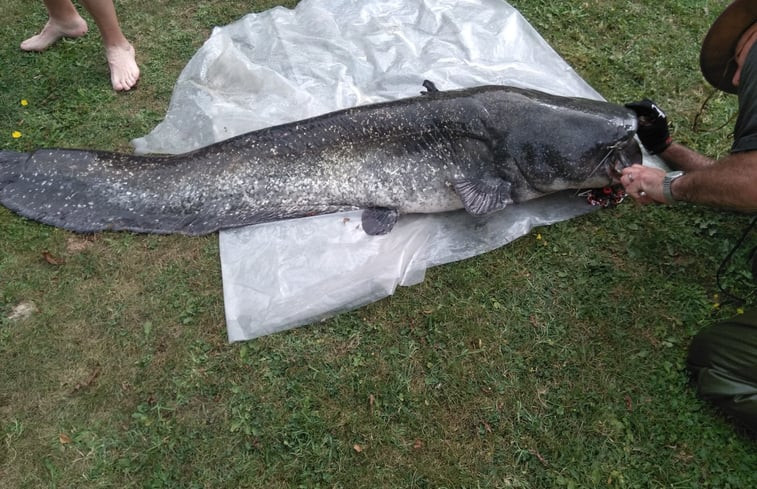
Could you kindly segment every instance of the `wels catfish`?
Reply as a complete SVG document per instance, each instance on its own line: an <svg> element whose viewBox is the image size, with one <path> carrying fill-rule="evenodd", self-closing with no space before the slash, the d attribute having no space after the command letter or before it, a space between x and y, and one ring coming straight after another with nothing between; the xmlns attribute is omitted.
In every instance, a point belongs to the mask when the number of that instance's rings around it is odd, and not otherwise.
<svg viewBox="0 0 757 489"><path fill-rule="evenodd" d="M504 86L486 86L441 92L426 80L427 91L416 97L346 109L308 119L253 131L188 153L170 156L139 156L92 150L41 149L31 153L0 151L0 203L24 217L77 232L124 230L147 233L200 235L226 228L353 209L363 209L362 228L370 235L389 233L400 214L445 212L463 208L476 217L494 212L513 204L565 189L597 188L610 184L621 168L642 160L634 135L638 126L635 114L624 107L600 101L558 96L527 89Z"/></svg>

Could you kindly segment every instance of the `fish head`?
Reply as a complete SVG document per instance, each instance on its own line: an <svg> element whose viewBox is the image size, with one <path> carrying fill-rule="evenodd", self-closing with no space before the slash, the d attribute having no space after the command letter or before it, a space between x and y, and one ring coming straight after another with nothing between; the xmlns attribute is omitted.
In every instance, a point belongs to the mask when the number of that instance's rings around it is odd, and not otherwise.
<svg viewBox="0 0 757 489"><path fill-rule="evenodd" d="M513 87L502 87L486 91L487 120L495 155L496 174L504 180L514 183L513 198L517 201L562 190L600 188L617 183L622 168L641 162L641 151L635 137L638 127L637 115L626 107L600 100L559 96L537 91Z"/></svg>
<svg viewBox="0 0 757 489"><path fill-rule="evenodd" d="M578 99L570 99L553 109L555 118L544 117L541 130L534 132L538 135L527 144L539 146L534 165L531 169L530 182L537 190L547 192L568 189L600 188L618 183L623 168L642 162L641 150L636 138L638 123L635 113L624 107L601 101Z"/></svg>
<svg viewBox="0 0 757 489"><path fill-rule="evenodd" d="M586 138L581 156L575 159L573 163L576 176L578 180L583 179L578 188L598 188L618 183L620 179L623 168L636 164L642 164L642 153L636 137L638 123L635 113L623 107L606 103L596 103L597 111L583 121L589 131Z"/></svg>
<svg viewBox="0 0 757 489"><path fill-rule="evenodd" d="M569 189L601 188L616 183L623 168L641 162L641 152L635 137L638 127L637 115L626 107L600 100L572 97L563 97L536 91L512 87L504 87L497 91L486 92L488 113L491 114L489 126L497 157L497 171L504 180L517 182L513 193L528 197Z"/></svg>

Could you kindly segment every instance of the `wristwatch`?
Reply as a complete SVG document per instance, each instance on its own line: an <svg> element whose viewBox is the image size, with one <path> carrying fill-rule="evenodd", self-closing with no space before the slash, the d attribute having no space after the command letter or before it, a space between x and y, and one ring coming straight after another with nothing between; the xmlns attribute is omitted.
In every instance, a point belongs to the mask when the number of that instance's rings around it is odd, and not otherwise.
<svg viewBox="0 0 757 489"><path fill-rule="evenodd" d="M684 175L684 171L673 171L667 173L664 177L662 185L662 190L665 200L668 204L672 204L676 202L676 200L673 196L671 187L673 182L677 179Z"/></svg>

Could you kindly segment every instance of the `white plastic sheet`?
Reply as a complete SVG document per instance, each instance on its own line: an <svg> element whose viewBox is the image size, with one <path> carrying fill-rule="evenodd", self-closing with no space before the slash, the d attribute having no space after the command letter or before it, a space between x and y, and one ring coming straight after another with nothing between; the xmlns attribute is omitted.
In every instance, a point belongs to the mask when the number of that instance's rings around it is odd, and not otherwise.
<svg viewBox="0 0 757 489"><path fill-rule="evenodd" d="M179 76L166 119L148 135L133 142L139 153L180 153L259 128L300 119L351 106L418 95L426 78L443 90L488 84L499 84L535 88L556 94L602 98L563 61L513 7L499 0L303 0L292 10L280 7L258 14L251 14L230 25L217 28ZM546 225L591 211L590 205L571 194L558 194L507 209L484 219L474 219L463 212L402 217L392 232L384 236L368 236L359 228L360 212L343 213L266 224L220 232L220 250L229 341L243 340L302 325L391 295L397 286L422 282L426 268L487 252L528 233L533 226Z"/></svg>

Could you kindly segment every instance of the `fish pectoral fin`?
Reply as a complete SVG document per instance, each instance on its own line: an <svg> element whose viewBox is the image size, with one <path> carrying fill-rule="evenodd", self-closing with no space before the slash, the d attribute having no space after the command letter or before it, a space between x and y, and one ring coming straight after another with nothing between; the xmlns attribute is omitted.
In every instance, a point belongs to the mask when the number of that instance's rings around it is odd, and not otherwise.
<svg viewBox="0 0 757 489"><path fill-rule="evenodd" d="M513 202L511 195L511 183L500 178L490 177L479 179L467 179L459 180L453 183L454 189L462 201L467 212L476 216L484 215L504 208L509 204Z"/></svg>
<svg viewBox="0 0 757 489"><path fill-rule="evenodd" d="M370 208L363 211L361 219L364 232L369 235L384 235L391 231L398 220L399 214L395 209L385 208Z"/></svg>

